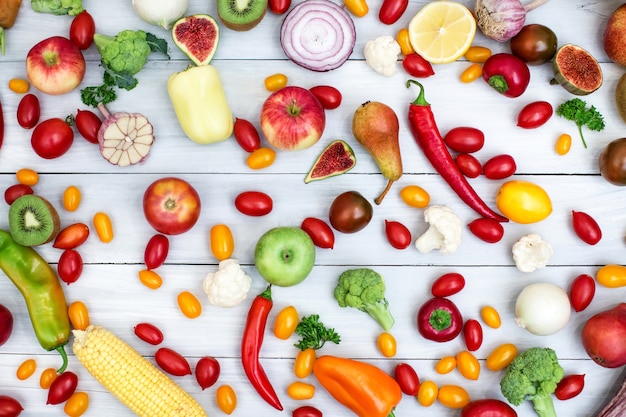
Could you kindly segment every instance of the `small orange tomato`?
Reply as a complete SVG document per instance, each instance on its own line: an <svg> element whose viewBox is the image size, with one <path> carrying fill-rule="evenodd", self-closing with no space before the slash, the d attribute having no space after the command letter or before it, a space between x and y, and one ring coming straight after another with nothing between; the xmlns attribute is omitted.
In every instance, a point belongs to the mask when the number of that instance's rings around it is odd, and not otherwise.
<svg viewBox="0 0 626 417"><path fill-rule="evenodd" d="M56 237L53 243L54 248L69 250L67 249L74 249L83 244L88 238L90 233L89 228L86 224L78 222L69 225L63 228Z"/></svg>
<svg viewBox="0 0 626 417"><path fill-rule="evenodd" d="M265 78L264 83L267 90L273 92L278 90L286 86L288 82L288 77L284 74L280 73L276 73Z"/></svg>
<svg viewBox="0 0 626 417"><path fill-rule="evenodd" d="M419 208L423 208L427 207L430 201L430 196L427 191L420 187L416 185L409 185L401 189L400 194L403 201L408 205L412 207Z"/></svg>
<svg viewBox="0 0 626 417"><path fill-rule="evenodd" d="M366 0L343 0L346 7L354 16L359 17L363 17L368 13L369 9Z"/></svg>
<svg viewBox="0 0 626 417"><path fill-rule="evenodd" d="M107 243L111 242L114 236L113 228L111 219L106 213L102 212L97 212L93 218L93 223L99 238L102 242Z"/></svg>
<svg viewBox="0 0 626 417"><path fill-rule="evenodd" d="M470 352L466 350L464 350L457 353L456 357L457 367L462 376L468 379L473 380L477 380L479 376L480 372L480 364L477 358Z"/></svg>
<svg viewBox="0 0 626 417"><path fill-rule="evenodd" d="M457 385L451 384L446 385L442 385L439 389L437 397L438 400L443 406L456 409L461 408L468 404L470 401L470 397L467 391L462 387Z"/></svg>
<svg viewBox="0 0 626 417"><path fill-rule="evenodd" d="M315 391L315 387L311 384L306 383L297 381L290 384L287 389L287 393L289 397L295 400L305 400L313 398Z"/></svg>
<svg viewBox="0 0 626 417"><path fill-rule="evenodd" d="M138 275L139 275L140 282L150 289L157 289L161 286L163 282L161 277L156 271L144 269L139 271Z"/></svg>
<svg viewBox="0 0 626 417"><path fill-rule="evenodd" d="M470 62L475 63L483 63L493 54L489 48L481 46L471 46L465 54L465 58Z"/></svg>
<svg viewBox="0 0 626 417"><path fill-rule="evenodd" d="M36 361L32 358L26 360L19 365L16 372L16 375L19 380L26 380L32 376L36 369Z"/></svg>
<svg viewBox="0 0 626 417"><path fill-rule="evenodd" d="M259 148L250 153L247 158L246 161L247 166L252 169L261 169L266 168L270 166L274 163L276 156L276 152L272 148L266 147L259 147Z"/></svg>
<svg viewBox="0 0 626 417"><path fill-rule="evenodd" d="M21 94L28 92L30 88L30 84L29 83L26 79L18 78L13 78L8 82L8 86L10 90L16 93Z"/></svg>
<svg viewBox="0 0 626 417"><path fill-rule="evenodd" d="M24 185L33 186L37 184L39 179L37 172L29 168L20 168L16 173L16 178L19 183Z"/></svg>
<svg viewBox="0 0 626 417"><path fill-rule="evenodd" d="M416 52L415 51L410 41L409 32L407 28L401 28L397 33L396 40L400 46L402 54L406 56Z"/></svg>
<svg viewBox="0 0 626 417"><path fill-rule="evenodd" d="M428 407L434 404L438 397L438 393L439 389L435 382L428 380L422 382L419 387L417 396L417 400L419 404L423 406Z"/></svg>
<svg viewBox="0 0 626 417"><path fill-rule="evenodd" d="M462 72L460 76L460 80L465 83L470 83L481 77L482 73L482 65L475 63L470 65Z"/></svg>
<svg viewBox="0 0 626 417"><path fill-rule="evenodd" d="M377 338L377 346L382 355L386 357L392 357L396 355L397 347L397 343L395 337L391 333L385 332L381 332Z"/></svg>
<svg viewBox="0 0 626 417"><path fill-rule="evenodd" d="M567 154L570 150L572 142L572 137L568 134L561 134L558 138L555 144L555 150L558 155L563 155Z"/></svg>
<svg viewBox="0 0 626 417"><path fill-rule="evenodd" d="M277 314L274 325L274 335L281 340L285 340L289 338L294 332L299 322L299 314L297 310L294 306L288 306L284 308Z"/></svg>
<svg viewBox="0 0 626 417"><path fill-rule="evenodd" d="M499 314L497 310L491 306L484 306L481 310L481 317L485 324L492 328L496 329L501 326L501 319Z"/></svg>
<svg viewBox="0 0 626 417"><path fill-rule="evenodd" d="M596 279L600 285L610 288L615 288L622 287L626 286L626 267L621 265L613 264L609 264L602 267L597 271L596 275Z"/></svg>
<svg viewBox="0 0 626 417"><path fill-rule="evenodd" d="M88 310L85 304L81 301L74 301L69 305L68 310L68 315L71 323L74 329L84 330L90 325L90 320Z"/></svg>
<svg viewBox="0 0 626 417"><path fill-rule="evenodd" d="M81 193L78 187L72 185L66 188L63 195L63 207L68 211L72 212L77 210L80 204L81 200Z"/></svg>
<svg viewBox="0 0 626 417"><path fill-rule="evenodd" d="M177 299L178 304L181 311L187 318L193 319L199 317L202 311L202 307L200 302L197 297L188 291L184 291L178 294Z"/></svg>
<svg viewBox="0 0 626 417"><path fill-rule="evenodd" d="M294 364L294 374L299 378L304 378L311 374L316 358L316 350L312 348L307 348L307 349L299 351L296 357Z"/></svg>
<svg viewBox="0 0 626 417"><path fill-rule="evenodd" d="M217 404L221 411L225 413L230 415L235 409L237 404L237 399L234 389L229 385L223 385L218 387L216 391L216 400Z"/></svg>
<svg viewBox="0 0 626 417"><path fill-rule="evenodd" d="M210 231L210 245L213 256L220 261L230 258L234 250L234 239L230 228L224 224L217 224L212 227Z"/></svg>
<svg viewBox="0 0 626 417"><path fill-rule="evenodd" d="M47 368L41 373L39 382L42 389L48 389L56 378L58 374L57 375L56 369L52 368Z"/></svg>
<svg viewBox="0 0 626 417"><path fill-rule="evenodd" d="M513 344L509 343L505 343L498 346L487 356L486 363L486 367L490 370L495 372L503 369L506 367L514 360L518 353L517 347Z"/></svg>
<svg viewBox="0 0 626 417"><path fill-rule="evenodd" d="M83 415L87 409L89 405L89 397L87 393L80 391L75 391L66 402L64 406L64 412L70 417L79 417Z"/></svg>
<svg viewBox="0 0 626 417"><path fill-rule="evenodd" d="M445 374L449 373L456 368L457 364L456 357L452 356L445 356L440 359L435 366L435 371L440 374Z"/></svg>

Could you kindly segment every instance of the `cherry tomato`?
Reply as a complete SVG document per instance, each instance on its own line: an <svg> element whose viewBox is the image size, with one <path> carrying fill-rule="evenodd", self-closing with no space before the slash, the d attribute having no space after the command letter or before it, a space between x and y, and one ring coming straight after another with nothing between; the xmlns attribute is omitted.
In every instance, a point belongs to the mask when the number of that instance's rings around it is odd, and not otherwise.
<svg viewBox="0 0 626 417"><path fill-rule="evenodd" d="M23 408L19 401L11 397L4 395L0 395L0 415L7 417L16 417L20 415Z"/></svg>
<svg viewBox="0 0 626 417"><path fill-rule="evenodd" d="M267 147L260 147L249 154L246 160L246 165L250 168L255 170L260 169L266 168L270 166L274 163L276 156L276 152L274 149Z"/></svg>
<svg viewBox="0 0 626 417"><path fill-rule="evenodd" d="M11 204L18 198L24 195L33 194L34 190L29 186L22 184L14 184L6 189L4 195L5 200L7 204Z"/></svg>
<svg viewBox="0 0 626 417"><path fill-rule="evenodd" d="M210 245L213 256L220 261L230 258L234 250L234 239L230 228L224 224L217 224L212 227L210 231Z"/></svg>
<svg viewBox="0 0 626 417"><path fill-rule="evenodd" d="M473 153L479 151L483 146L485 141L485 137L483 132L477 128L461 126L463 127L455 127L448 131L444 137L445 144L451 149L460 153Z"/></svg>
<svg viewBox="0 0 626 417"><path fill-rule="evenodd" d="M279 15L285 13L289 8L291 4L291 0L269 0L268 2L268 6L270 10L274 13Z"/></svg>
<svg viewBox="0 0 626 417"><path fill-rule="evenodd" d="M409 185L402 188L400 192L401 199L408 205L412 207L419 208L423 208L427 207L430 201L430 196L427 191L420 187L416 185Z"/></svg>
<svg viewBox="0 0 626 417"><path fill-rule="evenodd" d="M501 223L493 219L485 218L478 218L469 223L468 227L473 234L480 239L486 242L490 243L494 243L499 242L502 238L504 234L504 228Z"/></svg>
<svg viewBox="0 0 626 417"><path fill-rule="evenodd" d="M88 327L90 323L90 319L88 310L86 305L81 301L73 301L68 307L68 315L73 328L79 330L84 330Z"/></svg>
<svg viewBox="0 0 626 417"><path fill-rule="evenodd" d="M537 101L528 104L522 108L518 115L517 126L527 129L533 129L541 126L549 120L553 113L553 107L549 102L543 101Z"/></svg>
<svg viewBox="0 0 626 417"><path fill-rule="evenodd" d="M507 97L514 98L520 96L525 92L530 80L530 70L524 61L514 55L507 53L498 53L489 57L483 65L482 79L499 93Z"/></svg>
<svg viewBox="0 0 626 417"><path fill-rule="evenodd" d="M276 337L282 340L285 340L292 336L299 322L299 314L297 310L294 306L287 306L282 309L277 315L274 324L273 332Z"/></svg>
<svg viewBox="0 0 626 417"><path fill-rule="evenodd" d="M456 164L461 172L468 178L475 178L479 176L482 172L483 168L480 162L477 158L470 154L461 153L456 156L455 159Z"/></svg>
<svg viewBox="0 0 626 417"><path fill-rule="evenodd" d="M622 265L613 264L609 264L602 267L597 271L596 276L596 280L602 285L609 288L615 288L622 287L626 286L626 267Z"/></svg>
<svg viewBox="0 0 626 417"><path fill-rule="evenodd" d="M455 369L457 364L455 356L444 356L438 360L435 366L435 371L440 374L445 374L449 373Z"/></svg>
<svg viewBox="0 0 626 417"><path fill-rule="evenodd" d="M557 399L562 400L567 400L572 398L580 394L584 387L584 382L585 374L571 374L563 377L559 382L554 393Z"/></svg>
<svg viewBox="0 0 626 417"><path fill-rule="evenodd" d="M20 168L16 173L16 178L19 183L30 186L34 186L38 183L39 179L37 172L31 169L27 168Z"/></svg>
<svg viewBox="0 0 626 417"><path fill-rule="evenodd" d="M496 329L501 326L501 319L499 314L497 310L491 306L483 306L480 311L482 320L486 324L490 327Z"/></svg>
<svg viewBox="0 0 626 417"><path fill-rule="evenodd" d="M75 391L78 383L78 378L76 374L70 371L66 371L56 377L50 386L48 393L46 404L54 405L62 403L68 400Z"/></svg>
<svg viewBox="0 0 626 417"><path fill-rule="evenodd" d="M483 63L493 54L489 48L481 46L471 46L465 54L464 56L469 62L476 63Z"/></svg>
<svg viewBox="0 0 626 417"><path fill-rule="evenodd" d="M69 38L79 49L84 50L90 47L93 42L93 37L96 30L94 19L86 10L84 10L74 17L71 23L69 31Z"/></svg>
<svg viewBox="0 0 626 417"><path fill-rule="evenodd" d="M16 377L20 380L25 380L31 377L34 373L36 369L37 365L35 359L27 359L20 364L17 369L16 373Z"/></svg>
<svg viewBox="0 0 626 417"><path fill-rule="evenodd" d="M177 301L180 309L183 314L187 317L192 319L199 317L202 311L202 307L200 302L191 292L187 291L182 291L177 297Z"/></svg>
<svg viewBox="0 0 626 417"><path fill-rule="evenodd" d="M419 386L417 397L418 403L423 406L428 407L434 404L437 399L439 389L435 382L429 380L422 382Z"/></svg>
<svg viewBox="0 0 626 417"><path fill-rule="evenodd" d="M595 245L602 239L602 233L600 227L593 217L584 212L578 211L572 211L572 225L576 234L581 240L590 245Z"/></svg>
<svg viewBox="0 0 626 417"><path fill-rule="evenodd" d="M558 155L563 155L567 154L570 150L572 142L572 140L571 135L567 134L561 134L558 138L555 144L555 150Z"/></svg>
<svg viewBox="0 0 626 417"><path fill-rule="evenodd" d="M81 199L81 192L79 188L74 185L67 187L63 194L63 207L68 211L72 212L77 210L80 205Z"/></svg>
<svg viewBox="0 0 626 417"><path fill-rule="evenodd" d="M313 398L315 391L315 386L311 384L299 381L295 381L288 385L287 389L287 393L289 397L295 400L305 400Z"/></svg>
<svg viewBox="0 0 626 417"><path fill-rule="evenodd" d="M4 345L7 342L11 335L13 330L13 324L14 322L13 315L10 310L6 307L0 303L0 346Z"/></svg>
<svg viewBox="0 0 626 417"><path fill-rule="evenodd" d="M496 195L496 206L504 216L517 223L528 224L541 221L548 217L552 211L552 203L550 198L546 191L540 186L531 182L523 180L509 180L501 185Z"/></svg>
<svg viewBox="0 0 626 417"><path fill-rule="evenodd" d="M273 92L278 90L282 88L287 85L288 81L288 77L284 74L280 73L276 73L269 76L265 78L264 83L267 90Z"/></svg>
<svg viewBox="0 0 626 417"><path fill-rule="evenodd" d="M438 391L437 398L440 404L446 407L455 409L462 408L467 405L470 401L470 397L467 391L463 387L456 385L450 384L440 386Z"/></svg>
<svg viewBox="0 0 626 417"><path fill-rule="evenodd" d="M487 357L485 365L490 370L495 372L501 370L505 368L514 360L518 353L518 349L514 344L510 343L505 343L495 347Z"/></svg>
<svg viewBox="0 0 626 417"><path fill-rule="evenodd" d="M19 102L16 114L18 123L23 129L30 129L36 126L39 121L41 112L40 106L40 102L37 96L33 94L25 94Z"/></svg>
<svg viewBox="0 0 626 417"><path fill-rule="evenodd" d="M261 143L260 137L257 129L250 121L240 118L235 118L235 121L233 130L233 134L237 142L242 149L247 152L253 152L259 148Z"/></svg>
<svg viewBox="0 0 626 417"><path fill-rule="evenodd" d="M366 0L343 0L346 7L354 16L359 17L363 17L368 13L369 9Z"/></svg>
<svg viewBox="0 0 626 417"><path fill-rule="evenodd" d="M335 239L334 233L330 226L324 221L318 218L308 217L303 220L301 227L311 238L314 244L321 248L333 249L334 245Z"/></svg>
<svg viewBox="0 0 626 417"><path fill-rule="evenodd" d="M292 417L322 417L323 415L321 411L311 406L302 406L293 410L292 415Z"/></svg>
<svg viewBox="0 0 626 417"><path fill-rule="evenodd" d="M164 264L169 251L169 241L168 237L162 234L156 234L151 237L146 246L144 253L144 263L148 269L155 269Z"/></svg>
<svg viewBox="0 0 626 417"><path fill-rule="evenodd" d="M183 376L192 374L191 368L186 358L179 353L167 347L160 347L155 354L155 362L166 372L175 376Z"/></svg>
<svg viewBox="0 0 626 417"><path fill-rule="evenodd" d="M406 249L412 242L412 238L410 230L403 224L397 221L393 221L385 220L385 232L387 239L391 246L397 249Z"/></svg>
<svg viewBox="0 0 626 417"><path fill-rule="evenodd" d="M463 329L463 335L466 346L468 351L472 352L477 350L481 347L483 340L483 330L481 324L477 320L473 319L468 319L465 323Z"/></svg>
<svg viewBox="0 0 626 417"><path fill-rule="evenodd" d="M486 178L492 180L500 180L509 177L514 174L517 168L514 158L510 155L506 154L500 154L489 159L483 166L483 173Z"/></svg>
<svg viewBox="0 0 626 417"><path fill-rule="evenodd" d="M403 393L407 395L416 396L418 393L420 382L419 378L414 368L410 364L406 363L398 363L394 369L394 378L400 387Z"/></svg>
<svg viewBox="0 0 626 417"><path fill-rule="evenodd" d="M390 25L398 21L407 9L409 1L407 0L383 0L381 6L379 10L379 20L385 24Z"/></svg>
<svg viewBox="0 0 626 417"><path fill-rule="evenodd" d="M309 90L318 100L321 104L324 109L330 110L335 109L341 105L342 99L342 95L340 91L336 88L332 86L326 85L320 85L310 88Z"/></svg>
<svg viewBox="0 0 626 417"><path fill-rule="evenodd" d="M459 292L464 288L465 284L465 280L462 274L456 273L447 273L440 276L435 280L431 286L431 292L433 296L442 297L448 297L455 294Z"/></svg>
<svg viewBox="0 0 626 417"><path fill-rule="evenodd" d="M81 255L76 250L71 249L64 250L59 259L57 267L59 278L64 281L68 285L77 281L81 276L83 269L83 260Z"/></svg>
<svg viewBox="0 0 626 417"><path fill-rule="evenodd" d="M143 341L152 345L157 345L163 342L164 337L162 332L159 328L152 324L147 322L143 322L138 324L134 328L134 332L136 336Z"/></svg>
<svg viewBox="0 0 626 417"><path fill-rule="evenodd" d="M380 353L384 356L388 358L395 356L397 351L397 343L395 337L391 333L385 332L381 332L377 338L377 346Z"/></svg>
<svg viewBox="0 0 626 417"><path fill-rule="evenodd" d="M60 231L53 243L53 248L64 249L74 249L84 243L87 239L90 233L89 228L85 223L74 223L67 226Z"/></svg>
<svg viewBox="0 0 626 417"><path fill-rule="evenodd" d="M145 269L138 272L139 279L142 284L151 289L158 289L162 284L162 279L158 273L152 270Z"/></svg>
<svg viewBox="0 0 626 417"><path fill-rule="evenodd" d="M21 78L13 78L8 81L8 86L10 90L16 93L21 94L28 92L30 88L30 84L28 80Z"/></svg>
<svg viewBox="0 0 626 417"><path fill-rule="evenodd" d="M552 30L545 26L540 24L531 24L523 26L516 35L511 38L510 43L511 52L523 61L531 65L539 65L546 63L552 59L556 52L558 43L556 34Z"/></svg>
<svg viewBox="0 0 626 417"><path fill-rule="evenodd" d="M205 356L200 359L197 363L195 369L195 374L196 380L202 389L203 390L212 386L216 383L219 377L221 369L219 361L213 357L209 356Z"/></svg>
<svg viewBox="0 0 626 417"><path fill-rule="evenodd" d="M407 28L402 28L397 32L396 39L401 49L401 53L405 56L415 52L415 51L410 41L409 33Z"/></svg>
<svg viewBox="0 0 626 417"><path fill-rule="evenodd" d="M229 415L235 410L237 403L237 397L235 392L230 385L221 385L216 391L216 402L221 411Z"/></svg>
<svg viewBox="0 0 626 417"><path fill-rule="evenodd" d="M300 350L297 354L294 363L294 373L296 377L301 378L305 378L310 375L313 370L314 365L317 358L316 350L312 348L308 348L304 350Z"/></svg>
<svg viewBox="0 0 626 417"><path fill-rule="evenodd" d="M402 63L403 67L408 74L414 77L421 78L430 77L428 76L434 75L434 71L430 62L426 61L423 57L416 53L412 53L403 57ZM386 0L388 2L397 1L399 0Z"/></svg>
<svg viewBox="0 0 626 417"><path fill-rule="evenodd" d="M97 144L99 143L98 136L98 132L102 124L101 119L93 112L89 110L82 110L78 109L75 118L75 124L78 131L84 139L91 143Z"/></svg>
<svg viewBox="0 0 626 417"><path fill-rule="evenodd" d="M49 389L52 383L56 378L58 375L55 368L48 368L41 372L39 384L42 389Z"/></svg>
<svg viewBox="0 0 626 417"><path fill-rule="evenodd" d="M466 350L461 350L463 351L458 352L456 356L457 368L463 377L472 380L477 380L479 376L480 372L480 364L477 358L470 352Z"/></svg>
<svg viewBox="0 0 626 417"><path fill-rule="evenodd" d="M462 409L460 417L518 417L517 412L509 405L503 401L495 399L481 399L470 402Z"/></svg>
<svg viewBox="0 0 626 417"><path fill-rule="evenodd" d="M89 405L89 395L85 392L79 391L75 391L70 397L67 401L64 406L64 412L70 417L79 417L83 415L86 411Z"/></svg>
<svg viewBox="0 0 626 417"><path fill-rule="evenodd" d="M92 221L97 234L101 242L108 243L113 240L114 234L112 222L110 218L106 213L102 212L98 212L94 214Z"/></svg>
<svg viewBox="0 0 626 417"><path fill-rule="evenodd" d="M460 75L460 80L465 83L470 83L481 77L482 73L482 66L477 63L473 63L468 66Z"/></svg>
<svg viewBox="0 0 626 417"><path fill-rule="evenodd" d="M269 214L272 210L273 206L273 202L270 196L262 192L254 191L245 191L236 196L235 203L235 208L242 213L249 216L263 216Z"/></svg>
<svg viewBox="0 0 626 417"><path fill-rule="evenodd" d="M74 133L72 129L67 122L59 118L50 118L38 124L33 131L31 137L31 145L36 154L42 158L47 159L52 159L60 157L68 151L73 143Z"/></svg>
<svg viewBox="0 0 626 417"><path fill-rule="evenodd" d="M592 300L595 294L596 286L595 280L590 275L584 274L580 274L571 283L569 294L572 307L576 312L582 311L588 307Z"/></svg>

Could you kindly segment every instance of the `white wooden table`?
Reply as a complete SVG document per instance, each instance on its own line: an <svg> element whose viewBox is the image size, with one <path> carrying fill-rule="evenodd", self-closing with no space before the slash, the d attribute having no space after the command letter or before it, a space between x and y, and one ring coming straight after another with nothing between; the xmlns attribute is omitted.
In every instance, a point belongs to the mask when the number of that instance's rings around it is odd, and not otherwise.
<svg viewBox="0 0 626 417"><path fill-rule="evenodd" d="M605 79L600 90L584 98L606 117L606 130L586 133L589 149L582 148L574 124L555 116L538 130L523 130L515 126L517 112L530 101L547 100L554 106L573 97L559 86L551 86L552 66L531 67L531 85L519 99L500 97L481 80L466 85L458 81L467 61L435 66L436 75L422 81L441 131L465 124L483 129L487 143L477 156L483 161L499 153L513 154L519 168L514 178L527 179L543 186L553 199L554 213L536 225L506 224L504 240L492 245L479 241L465 227L462 245L454 255L421 254L412 246L402 251L392 249L384 237L384 219L401 221L417 236L426 229L421 210L408 207L400 200L399 191L404 185L417 184L429 191L432 203L449 205L467 224L476 217L431 168L410 135L406 113L418 90L405 88L406 75L400 66L391 78L376 74L365 64L362 52L365 42L380 35L395 35L427 1L412 1L400 21L388 27L378 21L379 0L370 0L370 14L355 20L358 41L350 60L339 69L326 73L309 72L286 59L280 47L278 29L283 18L269 12L256 29L238 33L222 27L220 42L213 63L218 68L234 115L253 121L257 127L260 107L267 94L262 80L277 71L288 75L290 84L306 87L323 84L335 85L344 94L341 108L327 112L327 126L321 141L307 151L279 153L274 165L257 173L245 165L246 154L233 139L213 145L198 145L185 138L177 122L165 88L167 77L189 64L165 30L145 24L133 12L130 1L112 0L105 2L84 0L101 33L112 35L123 29L144 29L168 40L172 59L166 62L156 53L140 75L137 89L121 92L111 111L143 112L154 125L157 140L146 163L126 168L113 167L101 157L96 146L77 136L69 153L55 160L42 160L30 149L30 132L19 128L14 117L20 96L8 90L7 81L14 77L25 77L25 55L33 44L51 35L67 35L71 17L35 14L24 0L16 25L7 32L6 56L0 57L0 96L4 110L6 137L0 153L0 189L15 183L15 171L26 166L41 174L35 191L59 206L63 223L89 222L96 211L106 211L114 221L115 239L109 244L100 243L94 232L80 250L86 265L81 279L65 289L68 301L81 300L89 307L92 323L108 327L152 360L155 349L135 337L132 326L146 320L163 329L166 345L185 355L193 365L201 356L214 355L222 364L222 373L216 385L202 392L192 376L174 377L212 416L221 414L214 399L217 385L231 384L239 397L234 416L281 415L258 396L244 376L239 356L244 319L253 297L267 286L253 266L253 248L260 235L275 225L298 225L308 215L326 219L330 202L341 192L356 189L372 201L386 183L371 158L351 135L352 114L359 104L372 99L389 104L399 116L404 174L380 206L375 206L371 225L355 235L337 233L334 250L318 249L315 269L300 286L273 289L274 304L260 358L285 407L284 415L302 404L287 397L286 388L295 378L292 371L296 339L281 342L270 333L275 313L287 305L295 305L302 316L317 313L342 335L341 345L327 345L319 352L361 359L390 372L399 361L413 364L422 380L463 385L473 398L502 398L498 384L502 374L483 370L478 381L468 381L455 372L439 376L433 368L437 360L465 348L461 337L444 344L427 341L416 332L415 313L428 296L433 279L448 271L465 275L467 287L453 298L466 318L479 318L479 308L492 304L502 315L503 326L496 330L484 326L484 342L477 354L482 363L493 347L512 341L522 350L536 345L555 348L566 373L586 373L584 393L568 401L554 401L558 416L592 416L601 408L623 375L623 369L605 369L591 362L581 346L580 331L587 318L626 299L626 290L598 287L594 300L586 311L573 314L567 328L552 336L534 336L515 325L513 307L517 293L528 283L546 281L568 288L572 279L583 272L593 275L601 265L624 262L625 190L609 184L600 177L596 160L605 144L624 135L625 126L614 107L614 87L625 69L609 61L602 48L602 35L607 17L621 1L555 0L528 14L527 23L544 23L556 32L560 44L575 43L590 51L601 63ZM57 353L43 351L35 338L23 298L7 278L0 278L0 302L13 312L15 323L11 339L0 348L0 395L11 395L23 403L25 416L63 415L62 406L45 406L46 392L39 387L40 371L61 364ZM143 287L136 275L142 267L144 246L154 232L144 219L141 207L143 192L152 181L171 174L186 179L200 192L203 206L199 222L189 233L172 237L167 263L159 269L165 284L156 291ZM374 268L386 278L389 304L397 322L392 331L398 342L397 356L386 360L376 349L377 323L359 311L339 308L331 295L337 278L345 269L364 266ZM209 248L208 231L216 222L229 225L235 237L235 254L254 281L247 301L229 310L209 305L201 286L202 279L218 265ZM359 163L348 174L304 185L306 172L325 145L338 137L353 145ZM524 234L537 233L553 245L554 255L547 267L528 274L515 269L510 246ZM89 416L133 415L89 375L70 352L69 369L79 374L79 389L90 393ZM266 191L274 200L274 211L262 218L247 217L234 210L233 197L245 190ZM570 225L571 209L590 213L602 226L605 236L597 246L584 245L575 235ZM78 90L62 96L50 96L34 91L42 103L42 118L62 117L83 107ZM456 416L460 412L437 404L426 409L406 395L396 409L396 415ZM183 316L176 305L176 294L188 289L203 301L203 314L194 321ZM314 399L306 402L333 416L352 415L319 386ZM68 185L78 185L84 196L79 210L70 214L61 208L61 194ZM81 88L101 81L98 53L93 46L84 53L89 65ZM500 182L479 178L470 181L491 207ZM14 374L18 366L27 358L36 358L38 371L29 379L20 382ZM554 152L555 139L565 131L573 136L572 150L561 157ZM214 2L192 0L188 12L217 14ZM487 46L495 52L508 51L508 44L495 43L478 33L473 44ZM55 266L61 252L47 244L37 250ZM515 408L520 416L535 416L529 402ZM0 216L0 228L8 227L6 205Z"/></svg>

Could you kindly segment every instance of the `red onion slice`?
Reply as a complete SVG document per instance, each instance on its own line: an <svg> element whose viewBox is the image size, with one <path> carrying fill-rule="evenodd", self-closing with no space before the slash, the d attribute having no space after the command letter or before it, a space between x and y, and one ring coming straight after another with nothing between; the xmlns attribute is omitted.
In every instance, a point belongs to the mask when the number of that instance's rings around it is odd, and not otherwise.
<svg viewBox="0 0 626 417"><path fill-rule="evenodd" d="M294 7L285 17L281 27L280 39L282 48L287 56L295 63L305 68L319 72L332 70L341 66L350 56L354 48L356 40L356 32L354 23L350 15L341 7L329 0L306 0Z"/></svg>

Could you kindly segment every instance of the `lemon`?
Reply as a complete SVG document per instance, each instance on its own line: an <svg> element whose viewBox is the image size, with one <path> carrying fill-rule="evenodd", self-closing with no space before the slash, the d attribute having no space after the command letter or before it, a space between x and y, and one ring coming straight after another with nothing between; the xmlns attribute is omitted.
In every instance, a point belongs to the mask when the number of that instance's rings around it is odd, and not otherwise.
<svg viewBox="0 0 626 417"><path fill-rule="evenodd" d="M416 52L429 62L437 64L453 62L465 54L472 44L476 31L476 21L470 10L460 2L444 0L431 1L423 6L411 20L408 27L410 42Z"/></svg>

